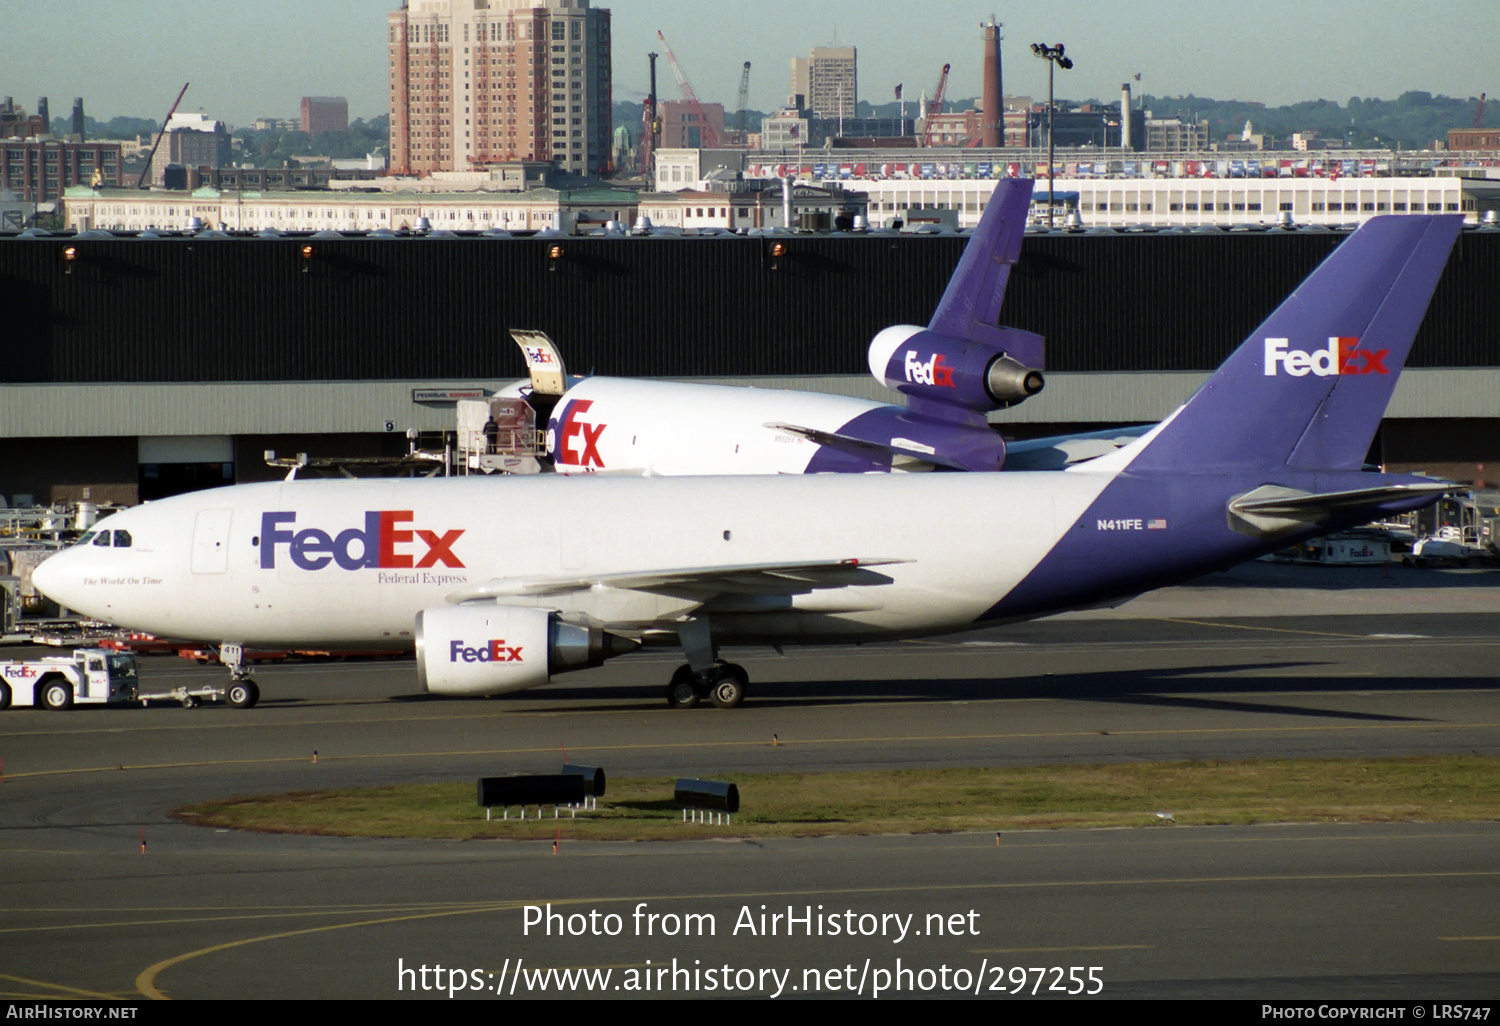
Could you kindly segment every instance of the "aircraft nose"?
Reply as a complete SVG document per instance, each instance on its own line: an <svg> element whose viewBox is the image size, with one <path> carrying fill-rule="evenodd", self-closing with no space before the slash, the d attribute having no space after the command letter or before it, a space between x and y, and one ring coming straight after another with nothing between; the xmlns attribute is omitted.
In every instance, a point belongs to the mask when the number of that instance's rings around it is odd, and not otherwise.
<svg viewBox="0 0 1500 1026"><path fill-rule="evenodd" d="M35 589L47 597L64 605L68 605L68 583L72 577L63 564L62 553L58 553L45 560L34 569L31 576L32 583Z"/></svg>

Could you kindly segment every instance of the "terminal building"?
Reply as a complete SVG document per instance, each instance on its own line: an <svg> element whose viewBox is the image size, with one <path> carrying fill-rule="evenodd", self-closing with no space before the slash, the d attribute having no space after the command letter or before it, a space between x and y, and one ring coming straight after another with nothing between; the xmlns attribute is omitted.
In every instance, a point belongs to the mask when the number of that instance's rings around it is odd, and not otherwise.
<svg viewBox="0 0 1500 1026"><path fill-rule="evenodd" d="M899 401L868 376L865 353L872 337L889 324L926 324L967 241L961 234L825 233L767 237L593 236L367 233L112 233L95 230L62 236L0 234L0 296L7 318L0 372L0 492L7 500L133 502L209 485L280 478L264 453L348 462L404 454L409 431L427 439L455 430L456 400L490 393L525 374L510 328L546 330L577 371L815 389ZM1053 232L1028 235L1001 320L1047 337L1047 390L995 418L1015 438L1156 421L1176 407L1345 236L1338 230L1275 230L1201 234L1166 232ZM1500 289L1500 229L1466 229L1450 258L1371 456L1392 470L1423 470L1458 480L1493 484L1500 455Z"/></svg>

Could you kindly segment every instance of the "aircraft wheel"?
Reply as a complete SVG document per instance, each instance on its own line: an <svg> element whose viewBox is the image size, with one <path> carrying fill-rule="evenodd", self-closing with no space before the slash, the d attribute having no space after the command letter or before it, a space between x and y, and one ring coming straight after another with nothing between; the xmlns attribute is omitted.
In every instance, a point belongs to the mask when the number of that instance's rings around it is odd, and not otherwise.
<svg viewBox="0 0 1500 1026"><path fill-rule="evenodd" d="M748 682L748 676L745 670L737 664L724 664L719 671L720 675L709 690L709 698L715 707L725 709L738 707L744 699Z"/></svg>
<svg viewBox="0 0 1500 1026"><path fill-rule="evenodd" d="M44 681L42 687L42 703L49 710L67 710L73 705L73 694L71 686L64 680L58 678L54 678L49 681Z"/></svg>
<svg viewBox="0 0 1500 1026"><path fill-rule="evenodd" d="M228 689L226 695L228 703L235 708L246 709L254 707L257 703L260 696L258 686L253 680L246 679L233 682Z"/></svg>
<svg viewBox="0 0 1500 1026"><path fill-rule="evenodd" d="M689 666L685 664L676 670L665 690L665 696L669 706L675 708L694 708L701 698L692 672Z"/></svg>

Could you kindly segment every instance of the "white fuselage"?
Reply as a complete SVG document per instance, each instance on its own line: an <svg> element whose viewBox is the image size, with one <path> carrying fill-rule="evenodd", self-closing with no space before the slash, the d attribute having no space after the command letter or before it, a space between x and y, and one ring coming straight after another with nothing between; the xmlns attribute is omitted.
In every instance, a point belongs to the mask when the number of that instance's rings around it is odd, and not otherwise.
<svg viewBox="0 0 1500 1026"><path fill-rule="evenodd" d="M600 377L575 379L555 409L547 431L546 446L558 473L630 473L665 476L803 474L819 446L805 437L767 426L779 421L834 434L855 418L891 404L831 394L637 379ZM523 382L514 383L497 393L504 396L521 396Z"/></svg>
<svg viewBox="0 0 1500 1026"><path fill-rule="evenodd" d="M405 646L411 644L417 611L445 605L454 594L493 582L595 578L620 573L806 561L901 560L878 568L878 583L818 590L771 600L754 594L717 596L713 604L715 640L831 641L959 630L990 607L1031 570L1115 475L1109 472L906 475L821 475L744 478L517 478L269 483L198 492L137 507L109 518L108 527L129 532L130 547L74 546L37 570L38 585L50 596L88 615L162 636L259 645ZM588 617L603 624L666 628L704 602L702 597L584 584L571 591L500 600Z"/></svg>

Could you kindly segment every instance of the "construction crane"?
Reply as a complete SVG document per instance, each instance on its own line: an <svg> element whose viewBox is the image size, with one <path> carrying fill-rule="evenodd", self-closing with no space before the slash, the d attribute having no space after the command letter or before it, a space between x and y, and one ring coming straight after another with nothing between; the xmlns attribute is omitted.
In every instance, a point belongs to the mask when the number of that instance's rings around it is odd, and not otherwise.
<svg viewBox="0 0 1500 1026"><path fill-rule="evenodd" d="M748 116L747 107L751 62L744 61L736 108L736 117L737 143L743 146L748 145Z"/></svg>
<svg viewBox="0 0 1500 1026"><path fill-rule="evenodd" d="M929 102L922 145L924 147L931 147L934 133L936 117L943 112L943 102L951 65L946 63L943 67L935 90L933 99Z"/></svg>
<svg viewBox="0 0 1500 1026"><path fill-rule="evenodd" d="M188 88L190 83L185 83L168 113L146 159L145 166L136 184L137 189L143 188L150 173L155 154L167 130L167 126L178 107Z"/></svg>
<svg viewBox="0 0 1500 1026"><path fill-rule="evenodd" d="M650 90L643 106L642 131L638 169L641 173L650 176L653 172L653 155L659 142L660 122L658 113L657 92L656 63L659 54L649 52L649 78Z"/></svg>
<svg viewBox="0 0 1500 1026"><path fill-rule="evenodd" d="M715 148L720 144L717 135L708 119L698 98L665 38L663 33L658 29L658 37L662 43L680 89L692 112L696 115L700 129L700 141L703 148Z"/></svg>

